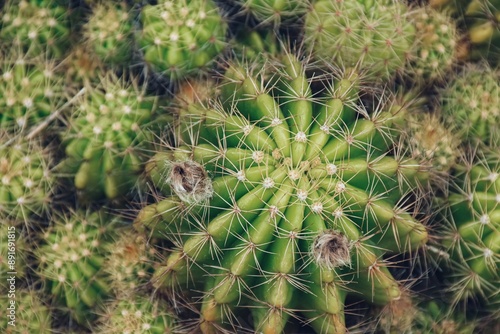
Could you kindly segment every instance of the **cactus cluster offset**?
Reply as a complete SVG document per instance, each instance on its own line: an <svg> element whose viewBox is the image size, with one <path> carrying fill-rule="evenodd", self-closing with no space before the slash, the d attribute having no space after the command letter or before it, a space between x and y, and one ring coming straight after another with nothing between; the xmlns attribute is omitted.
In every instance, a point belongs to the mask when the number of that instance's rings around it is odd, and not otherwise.
<svg viewBox="0 0 500 334"><path fill-rule="evenodd" d="M133 24L129 13L130 10L124 1L117 3L104 2L93 7L91 16L85 26L85 37L93 51L102 62L113 65L126 65L131 59L134 51Z"/></svg>
<svg viewBox="0 0 500 334"><path fill-rule="evenodd" d="M14 222L26 222L34 216L39 217L43 216L48 210L54 182L53 175L51 174L50 165L51 161L47 151L43 149L40 142L36 140L28 141L21 137L15 137L0 132L0 138L3 144L0 148L0 219L5 221L10 220Z"/></svg>
<svg viewBox="0 0 500 334"><path fill-rule="evenodd" d="M151 143L151 133L146 128L151 125L156 107L156 98L147 96L144 90L138 87L137 81L128 82L113 75L108 75L96 86L87 86L85 94L75 103L75 109L68 121L69 125L67 131L61 135L67 156L59 167L61 171L74 177L74 184L77 190L81 191L82 199L105 197L109 199L115 199L125 195L134 185L142 169L142 163L147 158Z"/></svg>
<svg viewBox="0 0 500 334"><path fill-rule="evenodd" d="M408 16L408 9L406 5L400 2L392 1L342 1L320 0L313 3L311 10L306 14L304 38L313 56L323 61L335 63L342 67L357 67L370 74L369 79L374 81L380 78L387 79L404 69L407 57L414 45L416 33L415 28Z"/></svg>
<svg viewBox="0 0 500 334"><path fill-rule="evenodd" d="M475 66L473 65L468 67L443 90L440 97L442 106L443 115L448 125L466 141L493 142L500 139L500 73L486 66Z"/></svg>
<svg viewBox="0 0 500 334"><path fill-rule="evenodd" d="M57 0L9 0L4 6L0 13L2 15L0 33L0 39L3 44L10 43L11 46L15 46L33 56L39 55L41 53L47 52L52 56L59 58L63 56L68 45L70 32L68 13L68 9L60 5Z"/></svg>
<svg viewBox="0 0 500 334"><path fill-rule="evenodd" d="M390 152L399 138L397 132L391 130L395 116L388 111L376 110L371 113L357 105L357 76L348 74L329 85L323 98L314 97L306 75L305 64L289 54L282 58L283 68L271 70L272 78L267 80L267 65L259 73L251 71L252 64L231 64L226 72L226 81L222 83L220 101L210 106L192 104L180 111L176 137L179 146L158 154L153 160L157 170L151 174L164 176L154 183L165 192L170 188L171 195L143 209L135 220L136 227L147 226L154 234L172 241L177 246L154 276L156 285L167 290L186 289L204 291L199 326L203 333L212 333L221 330L234 331L238 326L238 313L252 311L254 324L245 329L266 333L281 333L291 317L306 321L317 333L345 333L344 302L348 291L363 297L374 304L384 304L401 296L400 285L390 273L382 255L413 250L427 242L426 228L415 219L410 196L427 178L427 172L415 161Z"/></svg>
<svg viewBox="0 0 500 334"><path fill-rule="evenodd" d="M443 214L444 220L441 243L450 258L443 264L446 268L446 278L450 284L449 289L455 303L464 302L470 299L480 300L479 305L497 311L500 304L500 149L497 145L491 148L482 148L471 153L469 157L464 157L454 169L455 182L450 186L448 198L448 206Z"/></svg>
<svg viewBox="0 0 500 334"><path fill-rule="evenodd" d="M95 316L91 310L97 308L110 293L109 281L104 271L104 265L106 258L106 243L110 242L114 234L114 230L121 224L121 220L115 216L109 215L101 211L92 213L79 211L69 213L58 217L54 217L51 228L43 234L43 241L35 252L38 263L38 275L42 280L46 289L58 305L81 325L86 325Z"/></svg>
<svg viewBox="0 0 500 334"><path fill-rule="evenodd" d="M227 25L215 4L212 0L186 0L170 1L161 1L156 5L147 5L143 7L140 15L142 29L137 39L141 48L145 62L155 70L175 80L181 79L187 75L203 68L212 62L224 48Z"/></svg>

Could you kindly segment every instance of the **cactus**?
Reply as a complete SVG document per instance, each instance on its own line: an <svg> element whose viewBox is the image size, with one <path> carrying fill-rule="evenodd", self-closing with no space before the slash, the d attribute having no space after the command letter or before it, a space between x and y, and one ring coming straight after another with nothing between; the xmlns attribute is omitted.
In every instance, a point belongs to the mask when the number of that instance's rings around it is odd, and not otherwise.
<svg viewBox="0 0 500 334"><path fill-rule="evenodd" d="M259 21L263 24L268 24L277 27L284 21L291 22L295 21L306 12L308 4L308 0L235 0L243 9L243 11L252 14Z"/></svg>
<svg viewBox="0 0 500 334"><path fill-rule="evenodd" d="M500 95L499 72L491 69L487 66L469 66L442 91L440 99L442 106L443 115L448 126L452 128L462 137L464 141L472 141L493 142L500 139Z"/></svg>
<svg viewBox="0 0 500 334"><path fill-rule="evenodd" d="M5 221L10 220L14 222L28 222L34 217L42 217L48 210L54 182L50 167L51 160L47 150L43 149L39 141L35 140L31 141L27 141L22 137L16 137L0 132L0 220Z"/></svg>
<svg viewBox="0 0 500 334"><path fill-rule="evenodd" d="M152 235L169 239L176 247L155 274L155 285L176 294L179 290L204 291L199 327L204 334L222 330L235 331L239 312L252 312L254 322L251 330L267 333L281 333L290 316L306 320L317 333L342 333L346 331L343 313L346 292L358 294L375 304L384 304L399 297L401 292L397 281L392 277L382 256L387 253L398 253L416 249L427 241L426 228L414 218L411 204L404 199L427 179L427 173L416 161L388 152L395 146L399 135L390 126L397 117L379 108L371 113L357 104L357 76L348 73L327 87L323 98L314 97L306 75L306 66L290 53L282 58L283 65L272 70L273 76L268 80L267 66L247 64L228 65L219 100L210 105L192 104L180 111L175 135L177 146L158 153L152 160L156 170L150 174L164 177L153 183L169 195L142 209L135 222L138 229L149 229ZM260 73L250 71L259 68Z"/></svg>
<svg viewBox="0 0 500 334"><path fill-rule="evenodd" d="M148 150L151 145L151 134L147 129L151 126L156 107L156 98L147 96L144 89L139 88L135 79L130 83L109 73L97 86L86 86L87 91L75 104L75 109L68 122L68 130L61 135L67 156L59 166L60 171L73 177L76 189L81 191L81 199L97 199L103 197L110 199L116 199L126 194L134 185L142 169L142 162L148 157Z"/></svg>
<svg viewBox="0 0 500 334"><path fill-rule="evenodd" d="M142 8L141 15L142 30L137 39L143 52L145 62L155 70L174 80L182 79L187 75L207 66L220 54L225 45L225 37L227 25L212 0L197 0L189 1L185 0L171 1L165 0L156 5L147 5Z"/></svg>
<svg viewBox="0 0 500 334"><path fill-rule="evenodd" d="M75 45L63 62L63 68L66 78L67 85L79 89L85 86L90 86L98 84L101 77L105 75L106 71L106 65L84 44L80 45Z"/></svg>
<svg viewBox="0 0 500 334"><path fill-rule="evenodd" d="M134 45L132 23L127 4L125 2L115 3L105 2L93 7L92 14L84 27L86 40L93 51L103 63L114 65L126 65L131 59L134 51L133 47Z"/></svg>
<svg viewBox="0 0 500 334"><path fill-rule="evenodd" d="M19 57L8 54L7 58L14 57L14 59L3 62L0 80L0 128L13 132L17 132L29 129L32 126L41 122L55 110L63 104L64 100L64 83L62 79L58 74L54 63L47 61L28 61L25 59L26 55Z"/></svg>
<svg viewBox="0 0 500 334"><path fill-rule="evenodd" d="M38 262L38 275L42 280L53 301L67 312L80 324L85 325L93 319L92 308L96 309L110 293L109 280L105 273L103 266L107 255L106 250L106 245L114 235L114 231L121 222L118 217L109 215L103 212L87 212L77 211L54 217L51 228L43 234L42 242L34 253Z"/></svg>
<svg viewBox="0 0 500 334"><path fill-rule="evenodd" d="M407 13L408 9L406 5L394 1L340 1L321 0L314 2L305 19L305 26L304 39L313 57L328 63L332 62L342 67L356 67L370 74L368 80L387 79L404 69L407 58L413 47L415 40L415 29Z"/></svg>
<svg viewBox="0 0 500 334"><path fill-rule="evenodd" d="M447 73L451 71L453 65L457 62L458 56L459 37L455 23L450 16L449 16L427 6L423 8L419 8L411 13L411 17L419 34L417 37L417 44L413 52L408 72L415 80L419 81L423 80L430 81L443 81Z"/></svg>
<svg viewBox="0 0 500 334"><path fill-rule="evenodd" d="M175 322L175 316L170 313L165 302L140 295L135 295L126 300L120 300L116 301L107 307L96 332L100 333L117 334L127 333L142 334L149 334L176 333L177 328Z"/></svg>
<svg viewBox="0 0 500 334"><path fill-rule="evenodd" d="M53 333L51 326L52 315L48 306L44 304L37 292L24 289L18 289L15 293L15 298L10 298L9 295L3 294L0 297L0 304L3 306L0 310L0 331L5 334L32 334L30 333L48 334ZM11 301L14 301L14 311L11 311Z"/></svg>
<svg viewBox="0 0 500 334"><path fill-rule="evenodd" d="M254 62L261 58L263 63L265 63L265 59L278 56L280 50L280 46L277 35L274 31L251 29L241 29L236 34L235 38L230 43L233 54L237 59L249 61L250 62Z"/></svg>
<svg viewBox="0 0 500 334"><path fill-rule="evenodd" d="M2 233L0 237L0 267L2 275L0 277L0 292L4 297L12 289L14 284L18 289L25 279L27 270L27 264L28 248L26 242L26 235L16 223L6 221L0 225L0 232Z"/></svg>
<svg viewBox="0 0 500 334"><path fill-rule="evenodd" d="M111 289L113 290L115 296L120 299L124 299L133 294L140 288L142 288L148 284L151 278L155 261L159 254L157 250L149 245L149 242L144 235L138 234L131 228L120 230L120 236L115 242L107 244L108 250L108 255L104 271L109 275Z"/></svg>
<svg viewBox="0 0 500 334"><path fill-rule="evenodd" d="M494 65L498 65L500 60L500 1L496 0L430 0L430 5L433 7L449 13L457 18L460 26L466 30L467 34L467 40L471 45L468 57L474 60L486 59Z"/></svg>
<svg viewBox="0 0 500 334"><path fill-rule="evenodd" d="M500 303L500 178L500 151L498 146L477 148L461 159L454 169L454 182L450 185L445 208L442 214L443 218L439 232L441 252L443 272L454 305L471 299L479 301L479 305L491 310L498 310Z"/></svg>
<svg viewBox="0 0 500 334"><path fill-rule="evenodd" d="M8 0L1 13L2 17L0 31L0 39L3 44L11 43L30 55L33 56L46 52L54 57L61 58L64 54L69 42L69 38L70 30L68 16L68 9L61 5L55 0Z"/></svg>

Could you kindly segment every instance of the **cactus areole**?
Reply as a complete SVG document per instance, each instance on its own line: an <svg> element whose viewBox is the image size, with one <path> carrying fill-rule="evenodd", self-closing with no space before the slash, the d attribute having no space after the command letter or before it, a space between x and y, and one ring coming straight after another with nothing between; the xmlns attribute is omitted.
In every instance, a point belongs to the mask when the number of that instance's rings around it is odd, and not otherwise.
<svg viewBox="0 0 500 334"><path fill-rule="evenodd" d="M134 223L137 228L148 228L152 234L171 240L177 247L155 274L157 287L173 291L178 288L204 292L199 327L204 334L224 329L231 332L242 325L237 315L252 312L252 329L264 333L281 333L291 317L306 321L318 333L342 333L346 331L343 314L345 297L348 290L378 304L384 304L400 297L400 286L389 272L383 254L410 251L426 242L427 234L423 225L414 218L412 194L428 176L416 161L405 158L396 148L398 134L390 129L395 115L380 109L369 114L358 105L356 75L346 75L326 88L323 97L314 97L302 62L287 54L280 69L273 69L272 84L265 67L258 73L252 73L252 66L235 64L228 67L219 100L208 106L193 104L180 110L176 131L177 147L156 154L146 168L153 183L167 196L142 210ZM209 196L191 196L187 203L171 175L172 166L202 166L211 179ZM207 182L198 167L183 177L185 182L198 185ZM170 183L170 196L164 186L167 179ZM189 179L198 175L199 183Z"/></svg>

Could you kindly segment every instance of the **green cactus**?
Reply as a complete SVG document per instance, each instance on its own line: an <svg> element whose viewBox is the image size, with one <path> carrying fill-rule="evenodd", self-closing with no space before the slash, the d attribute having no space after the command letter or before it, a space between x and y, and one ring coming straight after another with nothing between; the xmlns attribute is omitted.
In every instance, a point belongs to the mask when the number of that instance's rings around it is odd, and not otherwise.
<svg viewBox="0 0 500 334"><path fill-rule="evenodd" d="M230 41L230 48L237 59L244 59L250 62L255 62L260 57L264 63L266 58L276 57L279 54L280 46L277 35L274 31L244 28L239 30L236 34L234 39Z"/></svg>
<svg viewBox="0 0 500 334"><path fill-rule="evenodd" d="M76 89L80 89L83 87L99 84L100 79L106 72L106 65L84 44L80 44L73 47L66 58L64 59L62 68L65 74L67 85Z"/></svg>
<svg viewBox="0 0 500 334"><path fill-rule="evenodd" d="M347 68L356 67L370 74L368 80L388 79L403 70L408 56L412 51L416 36L415 29L408 15L408 7L402 3L393 1L341 1L317 0L307 14L305 20L304 40L314 58L327 63L332 62L338 66Z"/></svg>
<svg viewBox="0 0 500 334"><path fill-rule="evenodd" d="M28 61L24 58L15 56L12 60L8 59L2 63L0 82L0 127L5 130L16 132L26 130L42 121L54 111L63 104L65 99L64 94L64 85L63 78L59 76L56 70L56 66L53 62L43 61ZM13 57L10 54L7 58Z"/></svg>
<svg viewBox="0 0 500 334"><path fill-rule="evenodd" d="M148 130L152 125L156 108L156 98L146 95L145 90L138 87L137 81L128 82L109 73L97 86L87 86L85 94L74 104L75 109L68 121L68 130L61 135L67 156L59 166L59 170L73 178L76 189L81 191L81 199L98 199L104 197L111 199L116 199L127 194L135 184L142 169L142 163L147 159L152 139L152 133ZM156 122L155 126L159 126L160 122Z"/></svg>
<svg viewBox="0 0 500 334"><path fill-rule="evenodd" d="M238 312L253 312L253 330L265 333L280 333L290 317L305 318L316 333L342 333L346 331L343 310L347 291L360 295L375 304L385 304L399 297L401 292L397 281L392 277L382 256L387 253L398 253L416 249L427 241L426 228L414 218L411 204L403 200L427 179L427 172L415 161L389 152L398 140L398 133L391 128L397 116L378 108L370 114L357 103L357 76L347 74L327 87L324 97L314 97L306 75L305 65L288 53L270 80L265 65L259 73L251 73L252 64L233 64L228 67L225 81L221 85L220 101L204 106L195 103L180 111L175 137L178 146L158 153L153 159L156 170L150 174L164 177L152 182L165 193L169 190L163 184L168 183L171 194L142 209L134 223L139 229L148 228L153 235L169 239L176 247L155 275L155 285L166 289L204 291L199 327L203 333L212 333L219 329L236 330Z"/></svg>
<svg viewBox="0 0 500 334"><path fill-rule="evenodd" d="M498 310L500 303L500 150L498 146L484 147L469 152L469 156L464 156L454 169L454 181L450 186L446 209L442 214L443 218L442 227L439 231L441 256L445 260L442 264L444 274L454 305L472 299L478 300L480 305L491 310Z"/></svg>
<svg viewBox="0 0 500 334"><path fill-rule="evenodd" d="M447 73L451 71L452 67L458 60L458 39L459 37L455 23L450 16L426 6L411 12L411 17L418 32L417 39L417 44L414 50L409 67L408 72L416 81L443 81Z"/></svg>
<svg viewBox="0 0 500 334"><path fill-rule="evenodd" d="M496 66L500 63L500 1L496 0L430 0L430 5L436 8L449 13L456 17L459 21L459 25L465 29L467 33L467 41L472 45L468 55L469 58L475 60L486 59Z"/></svg>
<svg viewBox="0 0 500 334"><path fill-rule="evenodd" d="M155 70L174 80L182 79L187 75L207 66L220 54L225 45L225 37L227 25L212 0L188 0L169 1L165 0L156 5L147 5L142 8L141 15L142 30L137 38L143 53L145 62Z"/></svg>
<svg viewBox="0 0 500 334"><path fill-rule="evenodd" d="M444 119L448 126L456 132L462 137L464 141L472 141L493 142L500 139L500 89L499 72L492 69L486 66L469 66L442 91L440 97Z"/></svg>
<svg viewBox="0 0 500 334"><path fill-rule="evenodd" d="M38 293L34 291L22 289L18 289L15 293L15 298L11 298L6 294L0 295L0 303L2 307L0 310L0 331L5 334L29 334L33 333L42 334L48 334L53 333L51 325L52 317L49 307L42 301ZM11 304L13 301L15 302L13 310Z"/></svg>
<svg viewBox="0 0 500 334"><path fill-rule="evenodd" d="M130 10L125 2L116 3L104 2L93 7L92 13L88 21L84 27L85 37L90 47L102 62L112 65L126 65L132 58L134 50L133 28L130 14Z"/></svg>
<svg viewBox="0 0 500 334"><path fill-rule="evenodd" d="M45 52L54 57L60 58L64 55L69 42L70 29L68 15L68 8L62 6L55 0L8 0L1 12L0 40L4 44L16 46L31 56L35 56Z"/></svg>
<svg viewBox="0 0 500 334"><path fill-rule="evenodd" d="M4 297L14 285L18 288L21 286L21 282L25 281L27 270L27 266L28 246L26 242L26 234L17 224L8 221L0 223L0 232L2 233L0 236L0 267L1 271L0 282L0 292Z"/></svg>
<svg viewBox="0 0 500 334"><path fill-rule="evenodd" d="M0 220L5 221L9 220L17 222L26 222L30 220L34 217L42 217L48 210L49 205L54 183L54 179L50 169L51 160L47 149L43 149L40 142L36 140L28 141L22 137L16 137L0 132Z"/></svg>
<svg viewBox="0 0 500 334"><path fill-rule="evenodd" d="M96 332L100 333L115 334L131 333L138 334L156 334L177 333L177 327L175 321L175 316L168 310L168 306L163 301L139 295L135 295L125 300L119 300L114 302L108 306L101 320Z"/></svg>
<svg viewBox="0 0 500 334"><path fill-rule="evenodd" d="M81 325L85 325L95 317L91 310L97 308L110 293L109 280L104 270L104 264L108 253L106 244L110 242L114 235L114 231L121 223L120 218L107 214L102 211L93 213L78 211L68 213L54 218L50 229L43 234L42 242L34 253L38 262L38 275L42 280L53 301Z"/></svg>
<svg viewBox="0 0 500 334"><path fill-rule="evenodd" d="M263 24L267 24L275 26L279 26L284 21L290 22L297 21L306 11L309 4L308 0L234 0L242 7L244 11L250 13L255 17Z"/></svg>

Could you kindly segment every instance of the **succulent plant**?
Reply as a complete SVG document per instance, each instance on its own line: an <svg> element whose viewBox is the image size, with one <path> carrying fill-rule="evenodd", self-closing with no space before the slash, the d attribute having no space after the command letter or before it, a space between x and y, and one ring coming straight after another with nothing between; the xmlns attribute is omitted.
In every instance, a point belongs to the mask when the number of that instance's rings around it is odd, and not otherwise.
<svg viewBox="0 0 500 334"><path fill-rule="evenodd" d="M440 99L442 107L443 115L448 126L454 129L463 139L463 141L472 141L493 142L500 139L500 76L498 71L494 70L487 66L469 66L464 69L462 73L452 81L448 85L441 93Z"/></svg>
<svg viewBox="0 0 500 334"><path fill-rule="evenodd" d="M4 6L1 13L2 17L0 31L0 39L3 44L13 45L18 47L32 56L47 52L49 54L54 57L61 58L64 54L69 42L70 30L68 16L68 8L59 4L57 0L9 0Z"/></svg>
<svg viewBox="0 0 500 334"><path fill-rule="evenodd" d="M29 61L25 59L26 55L19 57L15 55L8 55L6 60L1 64L0 90L0 127L11 132L17 132L29 129L32 126L41 122L54 111L63 104L65 99L63 78L58 75L55 64L49 61Z"/></svg>
<svg viewBox="0 0 500 334"><path fill-rule="evenodd" d="M51 170L51 160L47 150L43 148L38 140L29 141L22 137L9 135L0 131L0 220L4 221L21 222L25 222L30 221L33 217L42 217L48 210L48 209L53 188L54 180Z"/></svg>
<svg viewBox="0 0 500 334"><path fill-rule="evenodd" d="M370 112L357 103L358 76L348 73L327 86L322 97L314 95L306 75L306 64L287 53L279 67L231 63L220 86L221 98L206 104L192 104L180 111L175 137L177 146L158 153L152 160L150 174L155 176L153 182L167 196L142 209L135 221L136 228L149 230L152 235L169 239L176 247L155 274L155 285L176 294L179 290L204 291L199 327L202 332L233 331L238 327L238 312L252 312L254 324L245 329L268 333L281 333L290 316L305 320L318 333L342 333L346 331L343 312L346 293L353 292L376 304L385 304L400 297L400 287L387 268L391 264L383 259L384 254L405 252L421 247L427 240L426 228L416 219L410 196L428 178L427 172L419 163L398 153L398 132L391 126L398 116L382 108Z"/></svg>
<svg viewBox="0 0 500 334"><path fill-rule="evenodd" d="M91 16L84 27L86 40L93 51L103 63L114 65L126 65L132 58L134 50L133 26L132 22L127 4L123 1L118 3L107 2L103 2L93 7Z"/></svg>
<svg viewBox="0 0 500 334"><path fill-rule="evenodd" d="M259 21L263 24L278 26L284 21L290 22L297 21L306 11L309 4L308 0L235 0L243 9L243 11L250 13Z"/></svg>
<svg viewBox="0 0 500 334"><path fill-rule="evenodd" d="M475 300L483 307L490 310L497 310L500 303L500 174L500 151L498 145L490 147L480 147L473 150L463 157L455 167L453 173L454 181L450 186L442 214L442 223L437 235L439 236L442 262L443 274L454 304Z"/></svg>
<svg viewBox="0 0 500 334"><path fill-rule="evenodd" d="M85 94L74 104L74 111L68 121L68 129L61 135L67 156L59 167L61 172L65 173L73 178L76 189L81 191L81 199L98 199L104 197L111 199L116 199L127 194L132 189L142 170L142 163L148 158L148 151L152 143L152 134L148 129L152 124L156 109L156 97L147 96L145 90L140 88L136 80L129 82L109 73L106 77L102 78L98 85L87 85ZM159 126L160 122L156 122L154 126Z"/></svg>
<svg viewBox="0 0 500 334"><path fill-rule="evenodd" d="M356 67L370 74L367 79L373 81L392 77L403 70L408 56L412 51L416 35L415 29L408 15L408 9L406 5L400 2L392 1L342 1L319 0L314 2L311 9L306 15L305 22L304 40L312 56L317 59L328 63L332 62L344 68Z"/></svg>
<svg viewBox="0 0 500 334"><path fill-rule="evenodd" d="M32 333L47 334L53 333L51 325L52 317L50 309L41 299L38 292L24 289L18 289L15 293L15 299L6 294L0 295L0 300L2 307L0 310L0 331L5 334L30 334Z"/></svg>
<svg viewBox="0 0 500 334"><path fill-rule="evenodd" d="M155 70L174 80L182 79L187 75L207 66L220 54L225 45L225 37L227 25L216 6L212 0L194 0L190 1L184 0L172 1L164 0L155 5L147 5L143 7L140 16L142 25L142 29L137 39L142 50L145 62Z"/></svg>
<svg viewBox="0 0 500 334"><path fill-rule="evenodd" d="M458 41L459 37L455 22L451 17L428 6L411 11L411 17L418 32L416 46L413 51L413 56L410 63L408 71L409 75L419 82L426 81L443 81L448 72L452 71L452 67L458 60L459 45Z"/></svg>
<svg viewBox="0 0 500 334"><path fill-rule="evenodd" d="M95 85L99 83L100 79L106 72L106 65L84 44L80 44L78 45L74 45L66 58L64 59L62 68L63 68L66 78L67 85L76 89L81 89L82 87Z"/></svg>
<svg viewBox="0 0 500 334"><path fill-rule="evenodd" d="M109 280L105 273L104 266L108 249L106 243L111 242L116 228L122 223L119 217L107 214L103 211L93 212L78 211L63 214L57 217L53 217L52 226L43 234L42 241L35 253L38 263L38 275L42 280L46 289L50 295L53 302L67 313L80 324L86 325L95 317L91 310L95 310L110 293Z"/></svg>
<svg viewBox="0 0 500 334"><path fill-rule="evenodd" d="M175 316L168 310L168 305L163 301L153 298L140 295L132 295L129 299L123 300L118 300L109 305L106 310L97 329L98 333L119 334L127 333L142 334L163 334L176 332Z"/></svg>

